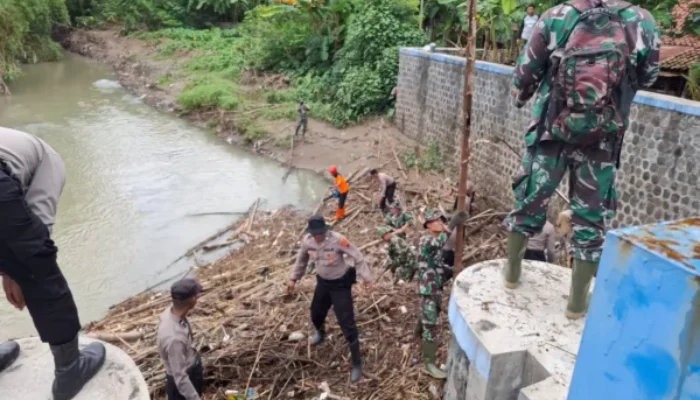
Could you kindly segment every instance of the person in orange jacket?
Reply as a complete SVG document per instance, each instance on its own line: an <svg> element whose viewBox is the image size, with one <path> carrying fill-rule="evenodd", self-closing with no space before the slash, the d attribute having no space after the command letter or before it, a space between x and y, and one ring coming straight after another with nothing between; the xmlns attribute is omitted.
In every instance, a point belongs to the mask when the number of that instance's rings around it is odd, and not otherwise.
<svg viewBox="0 0 700 400"><path fill-rule="evenodd" d="M338 207L336 213L335 219L339 220L345 217L345 204L349 190L349 185L342 174L339 173L337 166L334 165L329 168L329 173L333 176L335 181L335 185L331 185L330 188L333 188L336 196L338 199Z"/></svg>

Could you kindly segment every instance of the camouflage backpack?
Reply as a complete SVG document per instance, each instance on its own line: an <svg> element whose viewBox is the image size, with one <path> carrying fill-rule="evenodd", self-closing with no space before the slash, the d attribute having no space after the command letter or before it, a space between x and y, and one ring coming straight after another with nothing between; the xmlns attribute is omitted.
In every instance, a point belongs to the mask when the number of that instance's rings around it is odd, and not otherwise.
<svg viewBox="0 0 700 400"><path fill-rule="evenodd" d="M628 112L634 92L630 84L633 80L633 69L629 67L630 47L631 42L627 34L621 13L632 5L622 1L616 2L614 7L605 6L591 7L589 0L575 0L568 3L577 13L577 20L568 37L558 43L564 45L553 52L551 59L551 72L552 92L547 116L550 132L554 137L568 143L580 145L595 145L607 138L617 140L616 135L624 132Z"/></svg>

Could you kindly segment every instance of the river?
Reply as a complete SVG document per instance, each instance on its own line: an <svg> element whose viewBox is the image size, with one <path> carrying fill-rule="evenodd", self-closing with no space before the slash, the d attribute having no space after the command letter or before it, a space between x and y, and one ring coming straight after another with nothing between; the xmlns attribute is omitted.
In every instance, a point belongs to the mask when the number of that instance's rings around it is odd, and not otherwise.
<svg viewBox="0 0 700 400"><path fill-rule="evenodd" d="M176 273L185 271L194 263L191 259L164 269L190 248L236 219L235 212L245 212L258 197L265 199L264 208L274 209L286 204L309 209L317 204L327 185L322 179L309 172L294 172L283 185L284 168L271 160L256 156L230 145L206 130L198 128L173 116L157 112L123 89L106 66L68 53L62 62L26 66L23 77L12 86L12 98L0 100L0 125L33 133L46 141L63 156L67 170L67 182L60 202L54 238L59 248L59 263L71 287L79 309L82 323L98 319L113 305ZM0 339L36 334L27 311L19 312L10 307L2 294L0 304Z"/></svg>

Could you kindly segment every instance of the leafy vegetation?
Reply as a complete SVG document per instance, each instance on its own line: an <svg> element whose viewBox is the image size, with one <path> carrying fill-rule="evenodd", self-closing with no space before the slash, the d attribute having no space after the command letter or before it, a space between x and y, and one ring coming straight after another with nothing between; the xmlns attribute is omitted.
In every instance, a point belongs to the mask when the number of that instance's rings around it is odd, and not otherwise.
<svg viewBox="0 0 700 400"><path fill-rule="evenodd" d="M156 43L163 59L181 55L194 55L176 71L159 79L158 84L165 85L184 80L188 84L177 100L186 112L207 109L234 110L244 108L252 99L240 90L246 69L287 75L292 87L283 90L260 91L254 101L264 101L277 106L260 109L257 114L266 119L288 119L296 116L296 103L303 98L311 107L310 116L327 120L339 126L357 122L368 115L393 115L394 98L390 95L398 73L398 48L402 46L421 46L432 40L442 45L464 45L466 28L466 0L23 0L0 0L0 76L12 81L19 73L18 63L60 58L59 47L49 39L52 25L96 26L114 23L121 24L124 30ZM529 4L534 4L539 14L561 1L555 0L478 0L478 47L495 51L508 46L517 53L513 36ZM651 11L663 27L671 27L674 23L669 11L679 0L642 0L637 3ZM683 33L700 33L700 7L689 12Z"/></svg>
<svg viewBox="0 0 700 400"><path fill-rule="evenodd" d="M404 166L409 169L417 167L423 171L443 171L445 167L445 160L443 155L437 142L431 142L425 150L425 152L417 158L415 153L409 151L401 153L399 156Z"/></svg>
<svg viewBox="0 0 700 400"><path fill-rule="evenodd" d="M237 88L231 81L220 79L200 79L193 82L191 87L182 92L178 97L178 103L182 106L184 111L190 111L198 109L210 109L233 110L241 103L240 99L236 96Z"/></svg>
<svg viewBox="0 0 700 400"><path fill-rule="evenodd" d="M689 98L696 101L700 101L700 64L695 63L688 72L688 76L686 76L686 83L684 97Z"/></svg>
<svg viewBox="0 0 700 400"><path fill-rule="evenodd" d="M69 25L68 15L64 0L0 0L0 81L4 80L8 82L17 78L21 72L19 64L24 63L32 63L57 60L61 57L60 46L51 40L52 27L56 24Z"/></svg>
<svg viewBox="0 0 700 400"><path fill-rule="evenodd" d="M197 55L183 64L178 72L182 77L189 80L188 89L177 99L186 111L214 108L230 110L239 105L238 83L244 69L282 73L292 78L292 89L263 93L264 99L269 103L280 106L260 110L259 115L267 119L294 118L296 114L296 104L301 98L311 105L311 116L327 120L340 126L357 121L365 115L381 113L390 110L393 105L391 90L395 84L398 71L398 46L423 45L427 39L419 29L414 4L406 0L338 0L325 2L317 0L284 0L288 2L261 6L249 11L242 24L234 28L197 30L186 28L171 28L138 34L139 37L157 43L162 57L169 57L179 53L193 53ZM173 78L164 78L165 83Z"/></svg>

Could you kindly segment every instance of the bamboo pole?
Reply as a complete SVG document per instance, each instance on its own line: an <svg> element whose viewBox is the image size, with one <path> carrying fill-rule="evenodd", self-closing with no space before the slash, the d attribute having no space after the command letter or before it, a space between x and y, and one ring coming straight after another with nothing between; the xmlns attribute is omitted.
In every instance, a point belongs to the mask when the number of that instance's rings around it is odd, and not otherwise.
<svg viewBox="0 0 700 400"><path fill-rule="evenodd" d="M469 143L471 124L472 102L472 87L474 79L476 36L476 26L475 21L477 0L469 0L469 5L467 11L467 19L469 28L466 51L466 63L464 81L462 142L460 162L460 172L458 206L458 210L462 211L466 211L466 189L468 177ZM454 272L455 276L461 272L462 268L462 258L464 247L464 226L458 227L456 242Z"/></svg>

